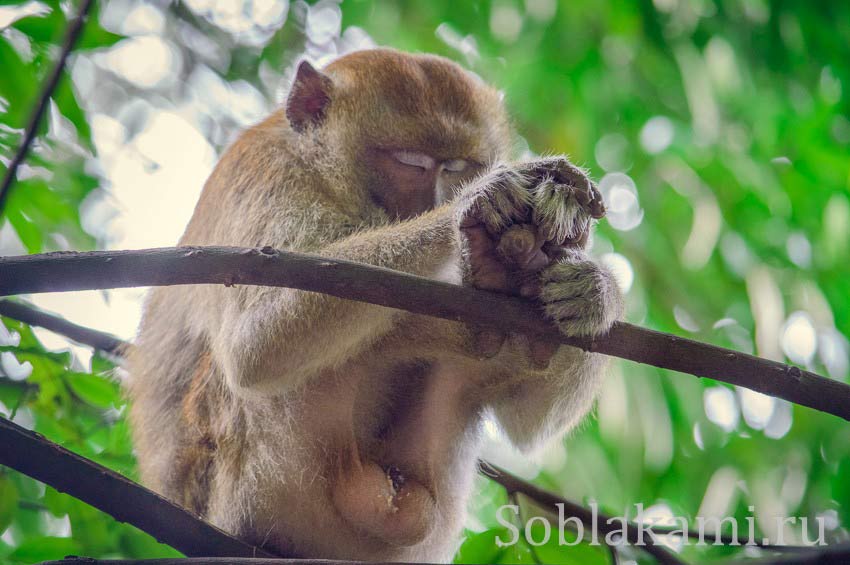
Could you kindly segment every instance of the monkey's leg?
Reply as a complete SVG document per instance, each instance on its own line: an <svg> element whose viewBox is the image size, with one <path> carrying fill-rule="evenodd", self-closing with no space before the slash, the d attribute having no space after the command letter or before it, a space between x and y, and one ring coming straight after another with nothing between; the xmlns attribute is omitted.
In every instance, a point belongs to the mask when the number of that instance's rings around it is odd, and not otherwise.
<svg viewBox="0 0 850 565"><path fill-rule="evenodd" d="M575 426L590 409L602 383L607 360L604 355L590 353L568 346L562 346L551 360L547 369L543 371L528 370L512 376L499 391L492 395L491 406L504 431L513 444L523 450L529 450L539 445L548 438L559 435Z"/></svg>

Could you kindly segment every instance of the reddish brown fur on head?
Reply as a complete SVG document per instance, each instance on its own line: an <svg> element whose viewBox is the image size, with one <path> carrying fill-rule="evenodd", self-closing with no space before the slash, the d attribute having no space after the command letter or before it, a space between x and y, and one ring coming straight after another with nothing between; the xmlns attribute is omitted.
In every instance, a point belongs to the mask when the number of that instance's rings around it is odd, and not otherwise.
<svg viewBox="0 0 850 565"><path fill-rule="evenodd" d="M328 114L322 117L333 130L338 126L359 136L367 144L380 146L406 144L408 149L426 150L437 153L436 157L453 158L464 156L487 162L504 157L507 150L508 122L499 93L472 74L447 59L431 55L413 55L389 49L376 49L354 52L338 59L326 67L320 75L330 78L323 93L316 89L318 82L311 67L302 63L290 94L290 102L304 91L297 86L307 84L313 94L313 102L323 96L329 101L320 108Z"/></svg>
<svg viewBox="0 0 850 565"><path fill-rule="evenodd" d="M403 219L417 215L450 198L454 187L473 176L486 165L507 157L510 137L507 118L498 92L455 63L434 55L411 55L388 48L355 52L338 59L319 72L307 63L300 64L287 101L286 114L292 129L299 134L311 130L319 133L328 148L347 163L346 169L358 172L352 186L365 188L377 204L391 216ZM392 156L399 151L413 152L434 165L430 168L402 166ZM470 166L461 174L444 174L443 164L453 160L465 160Z"/></svg>
<svg viewBox="0 0 850 565"><path fill-rule="evenodd" d="M507 121L498 92L449 60L430 55L411 55L385 49L352 53L329 65L326 71L336 82L338 103L358 117L359 126L377 144L395 141L399 135L408 139L413 148L429 149L438 153L437 157L452 158L468 153L479 160L494 160L507 148L501 146L507 138Z"/></svg>

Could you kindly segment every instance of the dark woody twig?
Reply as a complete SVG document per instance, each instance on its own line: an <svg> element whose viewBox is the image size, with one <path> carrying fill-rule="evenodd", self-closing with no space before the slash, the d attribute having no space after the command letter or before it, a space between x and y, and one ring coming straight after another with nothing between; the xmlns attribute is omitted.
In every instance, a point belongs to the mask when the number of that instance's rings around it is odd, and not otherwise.
<svg viewBox="0 0 850 565"><path fill-rule="evenodd" d="M25 305L21 303L8 300L0 300L0 316L5 316L25 323L31 326L41 327L64 336L77 343L89 346L99 351L113 355L121 355L131 345L112 335L75 324L62 318Z"/></svg>
<svg viewBox="0 0 850 565"><path fill-rule="evenodd" d="M68 27L59 56L50 74L45 81L38 99L33 109L23 135L20 146L10 162L0 185L0 216L2 214L7 197L16 178L18 168L25 161L40 124L48 103L62 76L69 55L84 29L84 25L94 0L82 0L76 17Z"/></svg>
<svg viewBox="0 0 850 565"><path fill-rule="evenodd" d="M193 515L188 511L115 472L76 454L51 441L8 420L0 417L0 463L36 479L95 507L109 514L119 521L130 523L188 556L255 557L271 557L270 553L235 538Z"/></svg>

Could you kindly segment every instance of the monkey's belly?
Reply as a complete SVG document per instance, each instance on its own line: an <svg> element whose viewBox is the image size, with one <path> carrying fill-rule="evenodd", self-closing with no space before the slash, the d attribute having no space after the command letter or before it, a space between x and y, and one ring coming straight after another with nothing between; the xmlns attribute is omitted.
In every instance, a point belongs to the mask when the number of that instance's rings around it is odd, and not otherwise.
<svg viewBox="0 0 850 565"><path fill-rule="evenodd" d="M421 483L412 478L395 475L398 470L386 471L373 462L365 462L345 472L338 478L334 486L333 501L341 516L354 528L393 545L405 546L415 544L423 540L429 533L434 521L435 505L432 495Z"/></svg>

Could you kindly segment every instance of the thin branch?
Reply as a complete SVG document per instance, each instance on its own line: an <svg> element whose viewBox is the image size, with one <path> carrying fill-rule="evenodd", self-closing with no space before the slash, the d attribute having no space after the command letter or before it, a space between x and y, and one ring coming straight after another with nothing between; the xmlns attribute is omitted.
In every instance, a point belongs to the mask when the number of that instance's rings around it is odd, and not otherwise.
<svg viewBox="0 0 850 565"><path fill-rule="evenodd" d="M553 509L557 512L558 505L562 505L565 515L574 516L585 524L590 525L605 538L606 534L613 532L620 532L625 528L625 536L629 543L645 551L657 559L659 563L666 565L683 565L683 561L656 541L652 534L643 539L638 533L637 525L631 524L613 524L607 521L607 517L593 512L592 510L571 502L553 493L542 489L517 477L494 465L482 462L481 466L482 474L500 484L510 494L519 492L545 509L549 510ZM650 528L645 527L643 531L650 532Z"/></svg>
<svg viewBox="0 0 850 565"><path fill-rule="evenodd" d="M247 284L295 288L456 321L462 321L545 338L591 351L733 384L850 420L850 386L795 367L716 346L623 323L617 323L606 336L594 339L565 337L526 300L436 281L387 269L336 259L264 248L208 247L183 247L125 251L67 252L0 258L0 296L13 294L94 289L212 283L226 285Z"/></svg>
<svg viewBox="0 0 850 565"><path fill-rule="evenodd" d="M5 316L25 323L31 326L41 327L66 337L77 343L89 346L97 350L113 355L120 355L129 344L112 335L75 324L56 316L11 300L0 300L0 316Z"/></svg>
<svg viewBox="0 0 850 565"><path fill-rule="evenodd" d="M576 517L586 525L591 526L596 522L598 531L605 533L617 529L608 522L612 517L605 513L597 511L595 513L586 507L543 489L489 462L479 460L479 470L482 475L499 484L509 493L521 493L541 507L557 515L557 505L562 504L564 517ZM709 532L698 532L688 527L686 534L688 538L716 544L732 546L744 545L755 546L769 550L794 552L808 550L808 546L772 545L761 539L742 538L724 533L713 534ZM642 529L657 536L673 534L681 536L681 529L673 526L643 525ZM629 530L638 529L640 525L630 520L626 525Z"/></svg>
<svg viewBox="0 0 850 565"><path fill-rule="evenodd" d="M130 523L161 541L189 556L252 557L272 557L270 553L237 539L207 523L155 493L108 469L76 454L4 418L0 418L0 460L3 464L70 495L109 514L119 521Z"/></svg>
<svg viewBox="0 0 850 565"><path fill-rule="evenodd" d="M77 16L68 26L59 57L50 74L44 83L40 94L31 114L19 147L9 164L0 187L0 216L2 215L6 199L15 180L18 168L25 161L49 101L62 76L69 55L83 31L85 22L94 0L82 0Z"/></svg>

